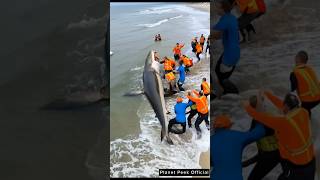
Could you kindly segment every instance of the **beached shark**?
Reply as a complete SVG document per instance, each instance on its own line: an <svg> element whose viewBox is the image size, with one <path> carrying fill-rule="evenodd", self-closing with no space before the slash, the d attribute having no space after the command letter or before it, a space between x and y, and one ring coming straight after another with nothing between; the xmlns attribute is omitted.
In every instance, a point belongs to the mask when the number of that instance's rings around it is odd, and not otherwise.
<svg viewBox="0 0 320 180"><path fill-rule="evenodd" d="M143 78L144 94L145 94L153 109L162 127L161 132L161 142L165 137L169 144L173 144L168 132L168 122L167 111L165 106L164 91L160 74L159 62L155 61L154 58L154 51L151 51L148 55L147 60L146 58L145 65L143 74Z"/></svg>

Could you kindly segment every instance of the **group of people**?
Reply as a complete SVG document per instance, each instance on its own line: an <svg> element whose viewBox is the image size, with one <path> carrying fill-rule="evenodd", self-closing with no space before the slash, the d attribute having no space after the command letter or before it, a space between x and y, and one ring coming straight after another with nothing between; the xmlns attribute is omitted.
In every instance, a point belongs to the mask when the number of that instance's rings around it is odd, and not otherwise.
<svg viewBox="0 0 320 180"><path fill-rule="evenodd" d="M199 40L199 41L198 43L197 37L193 38L191 42L192 52L195 53L196 56L199 62L201 60L200 55L202 52L203 54L203 49L205 42L207 43L207 44L206 48L205 53L207 53L209 49L209 54L211 53L210 48L210 35L208 36L207 41L206 40L206 39L202 33Z"/></svg>
<svg viewBox="0 0 320 180"><path fill-rule="evenodd" d="M212 40L217 40L222 38L222 40L224 51L220 57L216 64L215 71L217 76L218 82L217 82L224 91L223 94L227 93L226 91L227 87L225 86L226 82L231 76L239 62L240 56L240 43L239 30L242 37L242 42L247 41L247 36L250 40L250 35L252 32L256 32L254 27L251 22L265 13L266 11L266 6L263 0L218 0L215 4L216 9L217 13L221 16L217 24L213 28ZM243 14L237 19L230 11L236 6L238 6L240 11Z"/></svg>
<svg viewBox="0 0 320 180"><path fill-rule="evenodd" d="M204 77L200 86L200 91L193 90L193 91L187 91L188 103L184 103L182 97L178 97L176 101L177 103L174 108L176 117L169 121L168 128L170 133L181 134L185 133L186 129L187 121L186 115L189 114L188 119L188 124L189 128L192 128L192 118L198 114L198 116L194 124L199 138L201 137L201 132L200 125L204 120L209 131L209 106L207 98L210 94L210 85ZM180 91L186 91L183 87L185 80L186 74L190 73L190 69L193 65L193 59L182 53L182 50L186 44L176 43L172 50L174 59L166 56L161 60L160 59L158 52L155 52L155 60L162 64L163 64L164 76L163 76L168 83L168 90L165 94L168 96L172 95ZM206 39L202 33L199 43L195 37L191 43L191 47L197 49L193 52L195 52L200 61L200 55L202 51ZM175 125L179 125L179 123L182 127L182 129L172 128ZM210 50L209 39L207 42L207 50L211 51ZM179 78L176 83L176 74L179 74ZM188 108L190 108L190 112L186 112Z"/></svg>
<svg viewBox="0 0 320 180"><path fill-rule="evenodd" d="M161 41L162 39L160 34L156 34L158 35L155 35L155 39L153 40L157 41Z"/></svg>
<svg viewBox="0 0 320 180"><path fill-rule="evenodd" d="M198 139L199 138L201 138L201 130L200 125L204 120L208 130L210 130L209 125L209 106L207 98L210 94L210 86L208 82L207 84L206 78L203 78L202 81L201 85L201 89L199 92L195 90L189 91L187 93L188 102L183 102L183 98L179 97L176 99L177 103L174 108L176 116L172 119L169 121L168 128L169 132L177 134L182 134L186 132L186 126L188 122L188 128L192 128L192 120L195 115L198 115L195 121L194 125L197 132ZM174 125L178 125L179 123L182 127L182 130L176 130L171 127ZM190 111L186 112L188 107L190 107ZM187 119L186 114L189 114Z"/></svg>
<svg viewBox="0 0 320 180"><path fill-rule="evenodd" d="M270 91L261 90L258 94L250 97L247 101L243 102L244 109L252 119L250 130L243 132L231 130L233 124L230 117L226 114L218 115L212 122L214 133L211 138L211 164L212 168L211 175L212 179L237 180L243 180L242 168L250 165L256 163L248 178L250 180L261 180L274 168L280 163L283 172L279 175L278 180L314 180L316 168L316 164L311 125L312 111L320 102L320 82L314 70L308 63L309 58L306 51L299 51L294 58L295 66L293 70L290 74L291 92L287 93L283 98L279 98ZM264 2L257 0L246 1L247 5L239 3L245 1L237 0L233 1L247 14L243 14L247 19L247 26L237 24L242 22L230 13L234 3L229 0L219 0L216 6L221 17L218 23L213 27L214 31L212 35L213 39L223 38L224 52L217 63L216 72L220 84L230 77L240 57L238 30L248 30L250 25L249 20L259 17L263 12L254 16L251 8L257 8L259 3ZM242 162L242 151L248 144L256 142L258 149L258 154L248 160ZM276 115L268 113L264 105L265 99L267 99L278 109L280 113ZM253 2L256 6L251 6Z"/></svg>

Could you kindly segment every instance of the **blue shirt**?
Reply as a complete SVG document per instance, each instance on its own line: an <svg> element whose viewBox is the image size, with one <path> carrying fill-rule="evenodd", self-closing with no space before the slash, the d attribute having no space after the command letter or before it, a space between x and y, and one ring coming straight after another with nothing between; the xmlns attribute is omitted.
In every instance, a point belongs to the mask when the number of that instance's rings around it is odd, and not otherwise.
<svg viewBox="0 0 320 180"><path fill-rule="evenodd" d="M222 31L223 35L222 40L224 48L224 52L222 64L229 66L233 66L237 64L240 58L240 54L239 35L238 22L235 16L230 13L226 13L220 18L218 23L215 25L213 29L218 31Z"/></svg>
<svg viewBox="0 0 320 180"><path fill-rule="evenodd" d="M192 105L192 102L187 102L189 103L177 103L174 108L175 110L176 117L176 121L180 123L185 123L186 121L186 109L187 107Z"/></svg>
<svg viewBox="0 0 320 180"><path fill-rule="evenodd" d="M185 79L185 67L182 65L180 65L177 70L179 73L179 82L184 83Z"/></svg>
<svg viewBox="0 0 320 180"><path fill-rule="evenodd" d="M211 173L211 179L218 180L243 180L242 171L242 152L245 146L249 144L262 138L265 134L265 130L263 126L258 122L254 129L250 131L246 132L242 132L226 129L218 129L215 134L211 136L211 157L210 155L211 161L211 166L213 166Z"/></svg>

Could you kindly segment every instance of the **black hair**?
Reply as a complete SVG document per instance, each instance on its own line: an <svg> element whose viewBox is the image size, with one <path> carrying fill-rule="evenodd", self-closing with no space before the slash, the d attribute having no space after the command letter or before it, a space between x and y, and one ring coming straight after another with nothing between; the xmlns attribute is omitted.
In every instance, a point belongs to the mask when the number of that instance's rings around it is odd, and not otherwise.
<svg viewBox="0 0 320 180"><path fill-rule="evenodd" d="M298 57L305 63L307 63L308 59L308 55L306 51L302 50L298 52L296 56L297 57Z"/></svg>
<svg viewBox="0 0 320 180"><path fill-rule="evenodd" d="M297 106L298 108L300 103L298 97L295 95L291 93L289 93L285 96L284 103L290 110L296 108Z"/></svg>
<svg viewBox="0 0 320 180"><path fill-rule="evenodd" d="M217 0L217 3L220 3L222 5L222 9L223 9L225 13L227 13L231 12L232 8L232 4L233 4L231 0Z"/></svg>

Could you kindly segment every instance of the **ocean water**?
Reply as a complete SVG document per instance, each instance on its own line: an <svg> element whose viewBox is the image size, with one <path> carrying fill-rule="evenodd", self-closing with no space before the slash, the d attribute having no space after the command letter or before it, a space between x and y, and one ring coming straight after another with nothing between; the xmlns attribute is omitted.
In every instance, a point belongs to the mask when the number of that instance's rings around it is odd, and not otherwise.
<svg viewBox="0 0 320 180"><path fill-rule="evenodd" d="M299 1L294 0L290 1L279 1L275 0L268 2L268 12L253 23L256 27L257 33L252 42L248 44L241 45L241 57L240 62L231 79L238 87L240 91L240 95L225 95L222 99L214 101L212 105L215 110L215 115L223 113L227 113L231 116L234 123L233 129L241 131L245 131L249 130L251 119L244 110L241 104L241 100L246 100L252 95L256 95L259 89L270 89L278 96L283 98L286 93L290 91L290 87L289 76L294 66L294 57L299 50L306 50L309 54L309 64L313 66L319 78L320 76L320 54L317 48L320 43L319 15L316 9L320 7L320 3L311 0L307 1L303 4ZM314 143L317 154L317 160L319 165L320 147L319 129L320 125L318 118L320 114L320 105L313 110L312 120ZM247 159L253 157L256 153L255 143L245 148L243 155L243 159ZM272 180L276 179L281 171L280 165L263 179L268 180ZM267 101L266 106L267 111L277 114L277 110ZM246 179L254 166L243 169L244 180ZM213 58L214 62L219 58L219 45L216 45L216 52ZM318 165L317 173L319 174L320 170Z"/></svg>
<svg viewBox="0 0 320 180"><path fill-rule="evenodd" d="M188 130L186 134L180 137L176 136L173 137L176 145L170 146L163 142L160 142L160 132L161 126L147 100L143 95L135 97L127 97L123 96L126 92L142 90L142 76L145 59L149 51L154 49L159 52L161 57L166 56L173 56L172 49L177 42L184 43L183 53L193 57L190 45L191 39L196 36L198 37L203 33L206 37L209 33L209 13L200 11L187 6L187 4L139 3L111 3L110 16L111 37L110 48L114 54L111 57L110 93L111 115L111 126L110 169L111 177L153 177L158 176L158 168L200 168L199 161L200 153L209 149L209 133L202 123L203 133L203 138L196 140L194 129ZM195 88L199 89L202 77L209 79L209 63L203 54L203 62L196 65L193 69L192 75L186 77L186 88ZM166 98L166 103L171 112L172 110L175 103L175 98ZM154 42L154 35L160 33L163 40L160 42ZM183 92L179 95L184 96Z"/></svg>

